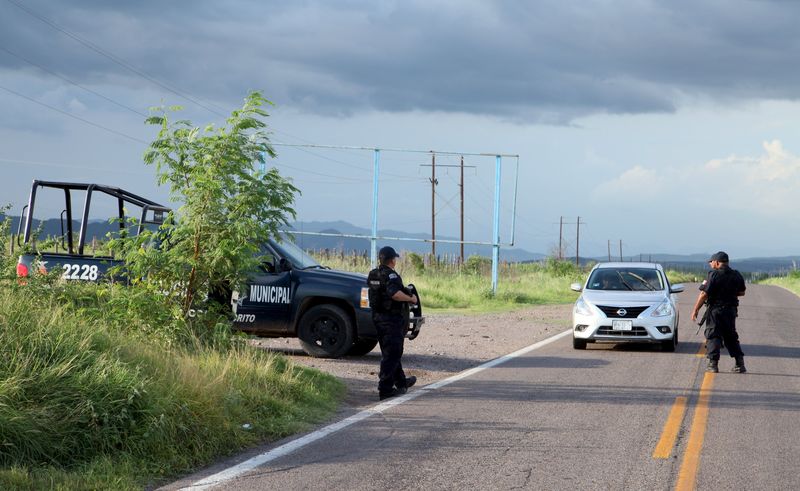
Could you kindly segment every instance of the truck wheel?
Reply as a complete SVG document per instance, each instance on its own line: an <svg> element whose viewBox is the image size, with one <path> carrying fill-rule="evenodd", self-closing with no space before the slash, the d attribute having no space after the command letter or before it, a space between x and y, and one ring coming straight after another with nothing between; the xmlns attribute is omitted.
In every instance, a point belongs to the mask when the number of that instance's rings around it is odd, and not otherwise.
<svg viewBox="0 0 800 491"><path fill-rule="evenodd" d="M334 305L323 304L313 307L306 312L299 321L298 336L302 347L306 353L313 357L330 358L337 358L347 354L353 345L354 334L351 320L347 314L340 308Z"/></svg>
<svg viewBox="0 0 800 491"><path fill-rule="evenodd" d="M356 341L346 355L353 356L362 356L367 354L373 350L378 343L378 339L366 338L361 338Z"/></svg>
<svg viewBox="0 0 800 491"><path fill-rule="evenodd" d="M587 341L583 339L580 339L573 337L573 348L577 350L582 350L586 349L587 345Z"/></svg>

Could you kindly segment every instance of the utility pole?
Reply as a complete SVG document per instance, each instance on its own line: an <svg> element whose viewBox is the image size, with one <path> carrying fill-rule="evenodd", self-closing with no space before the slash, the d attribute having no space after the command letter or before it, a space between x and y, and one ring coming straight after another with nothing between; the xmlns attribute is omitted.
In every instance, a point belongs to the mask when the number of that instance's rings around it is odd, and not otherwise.
<svg viewBox="0 0 800 491"><path fill-rule="evenodd" d="M581 219L578 215L577 220L576 242L576 265L580 267L579 253L580 231Z"/></svg>
<svg viewBox="0 0 800 491"><path fill-rule="evenodd" d="M560 217L559 238L558 260L563 260L563 216Z"/></svg>
<svg viewBox="0 0 800 491"><path fill-rule="evenodd" d="M464 250L464 159L461 155L460 162L460 232L461 230L460 237L461 242L460 245L460 263L464 264L465 259Z"/></svg>
<svg viewBox="0 0 800 491"><path fill-rule="evenodd" d="M610 239L608 239L608 261L611 262L611 252Z"/></svg>
<svg viewBox="0 0 800 491"><path fill-rule="evenodd" d="M622 241L620 238L619 243L619 248L620 262L622 262L624 261L623 256Z"/></svg>
<svg viewBox="0 0 800 491"><path fill-rule="evenodd" d="M431 196L431 216L432 230L431 234L432 254L435 261L436 253L435 203L436 187L439 183L436 177L436 168L460 168L461 179L459 184L461 201L460 207L461 237L461 261L464 262L464 204L464 168L477 168L473 165L464 165L463 155L459 165L441 164L437 166L435 153L431 152L432 157L431 164L421 164L422 167L430 166L432 171L430 180L432 193Z"/></svg>

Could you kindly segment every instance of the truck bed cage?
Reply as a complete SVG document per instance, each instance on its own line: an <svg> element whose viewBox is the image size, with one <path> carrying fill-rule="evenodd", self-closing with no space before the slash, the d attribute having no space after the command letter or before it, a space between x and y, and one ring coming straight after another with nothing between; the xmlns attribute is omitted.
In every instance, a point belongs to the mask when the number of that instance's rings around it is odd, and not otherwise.
<svg viewBox="0 0 800 491"><path fill-rule="evenodd" d="M137 234L141 232L145 224L159 225L163 223L165 214L171 212L169 208L125 190L117 187L96 184L34 180L32 186L28 204L23 209L19 224L20 229L24 220L24 243L28 243L31 239L31 231L32 227L35 201L38 188L50 188L63 190L65 194L65 208L61 214L61 221L62 243L66 234L67 243L64 248L71 254L75 254L75 248L73 242L73 214L71 191L85 191L86 195L81 218L77 251L77 255L83 255L88 224L89 212L93 193L99 192L117 199L120 230L124 232L126 228L124 207L126 203L133 205L142 209L141 217L138 227ZM147 220L148 211L153 211L153 220ZM65 218L66 214L66 233L64 229ZM18 236L23 234L18 228Z"/></svg>

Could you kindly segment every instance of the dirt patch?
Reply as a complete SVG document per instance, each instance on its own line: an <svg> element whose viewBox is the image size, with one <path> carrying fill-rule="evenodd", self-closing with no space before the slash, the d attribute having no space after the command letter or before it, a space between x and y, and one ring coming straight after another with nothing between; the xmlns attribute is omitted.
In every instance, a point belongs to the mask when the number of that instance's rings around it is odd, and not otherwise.
<svg viewBox="0 0 800 491"><path fill-rule="evenodd" d="M407 375L416 375L420 386L429 384L484 362L517 350L569 328L571 320L571 305L538 306L518 311L475 315L426 314L426 322L418 338L412 341L406 340L403 366ZM290 338L252 340L254 345L285 354L296 362L332 374L342 380L347 385L347 394L341 411L347 412L373 405L378 402L377 385L380 357L380 351L378 347L366 356L337 359L321 359L309 357L300 349L298 340Z"/></svg>

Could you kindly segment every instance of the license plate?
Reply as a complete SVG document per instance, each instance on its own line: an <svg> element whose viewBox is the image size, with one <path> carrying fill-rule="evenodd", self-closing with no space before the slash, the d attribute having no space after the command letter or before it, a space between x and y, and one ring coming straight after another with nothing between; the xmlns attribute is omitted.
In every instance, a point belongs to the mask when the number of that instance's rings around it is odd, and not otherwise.
<svg viewBox="0 0 800 491"><path fill-rule="evenodd" d="M612 330L621 331L632 331L632 320L612 320Z"/></svg>

